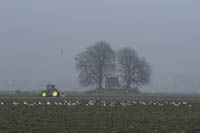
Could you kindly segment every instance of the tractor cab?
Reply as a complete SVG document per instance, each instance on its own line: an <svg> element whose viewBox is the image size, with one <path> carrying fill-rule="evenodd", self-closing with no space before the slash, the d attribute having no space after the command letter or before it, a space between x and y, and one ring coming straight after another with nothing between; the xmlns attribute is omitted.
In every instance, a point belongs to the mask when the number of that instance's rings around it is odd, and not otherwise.
<svg viewBox="0 0 200 133"><path fill-rule="evenodd" d="M55 85L46 85L46 88L43 88L41 91L41 96L44 97L59 97L60 96L60 92L56 89Z"/></svg>
<svg viewBox="0 0 200 133"><path fill-rule="evenodd" d="M55 85L47 85L46 88L49 89L55 89Z"/></svg>

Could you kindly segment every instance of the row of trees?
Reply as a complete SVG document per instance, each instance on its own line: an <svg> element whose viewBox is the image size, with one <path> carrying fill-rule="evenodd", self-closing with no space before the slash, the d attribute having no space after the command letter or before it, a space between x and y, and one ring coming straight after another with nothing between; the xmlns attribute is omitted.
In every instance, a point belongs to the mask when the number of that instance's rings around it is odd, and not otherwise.
<svg viewBox="0 0 200 133"><path fill-rule="evenodd" d="M94 46L89 46L86 50L78 54L75 59L76 63L76 69L78 70L79 74L79 75L78 79L81 85L86 86L95 86L98 88L103 88L103 84L106 77L109 77L119 75L123 86L123 88L129 89L133 87L139 87L142 85L149 83L151 75L151 68L147 61L146 61L144 57L140 58L134 48L123 48L116 52L111 48L110 44L104 41L100 41L93 45Z"/></svg>

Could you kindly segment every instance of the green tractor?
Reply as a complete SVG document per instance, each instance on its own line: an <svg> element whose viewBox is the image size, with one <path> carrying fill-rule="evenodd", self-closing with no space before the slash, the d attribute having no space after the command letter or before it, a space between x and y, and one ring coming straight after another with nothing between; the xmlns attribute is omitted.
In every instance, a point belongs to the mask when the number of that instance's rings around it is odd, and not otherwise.
<svg viewBox="0 0 200 133"><path fill-rule="evenodd" d="M41 90L41 94L39 94L43 97L60 97L61 95L61 93L56 89L55 85L47 85L46 88L45 88Z"/></svg>

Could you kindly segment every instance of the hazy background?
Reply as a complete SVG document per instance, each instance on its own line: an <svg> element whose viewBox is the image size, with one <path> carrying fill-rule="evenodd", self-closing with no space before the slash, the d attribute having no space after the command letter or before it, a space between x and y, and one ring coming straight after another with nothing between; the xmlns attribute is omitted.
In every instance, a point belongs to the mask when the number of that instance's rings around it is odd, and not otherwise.
<svg viewBox="0 0 200 133"><path fill-rule="evenodd" d="M91 0L33 0L2 0L0 3L0 89L18 89L16 88L31 90L29 89L39 90L45 83L56 83L58 87L70 90L81 90L82 88L77 83L77 73L74 68L74 57L87 46L91 45L100 40L104 40L111 44L114 49L116 49L127 46L134 47L140 56L146 57L153 67L153 74L152 81L150 85L142 88L143 91L158 92L198 92L200 89L200 15L200 1L196 0L191 1L187 0L169 0L165 1L155 0L103 0L99 1Z"/></svg>

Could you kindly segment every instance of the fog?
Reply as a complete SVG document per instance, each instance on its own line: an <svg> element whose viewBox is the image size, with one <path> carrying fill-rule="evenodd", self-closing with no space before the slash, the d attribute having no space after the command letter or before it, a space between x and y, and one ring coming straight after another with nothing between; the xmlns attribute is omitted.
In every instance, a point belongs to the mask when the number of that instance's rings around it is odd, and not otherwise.
<svg viewBox="0 0 200 133"><path fill-rule="evenodd" d="M127 46L135 48L139 55L145 57L152 66L152 81L148 86L142 87L142 91L155 92L198 92L200 89L200 63L199 59L200 55L200 19L199 15L200 9L199 7L200 1L176 0L169 0L165 1L155 0L140 0L136 1L130 0L103 0L99 1L89 0L70 0L61 0L57 1L53 0L36 0L32 1L22 0L12 1L7 0L0 2L0 89L16 89L39 90L45 83L55 83L59 87L69 90L88 90L78 85L77 78L78 73L75 71L74 57L88 46L93 44L98 41L103 40L111 44L115 50Z"/></svg>

